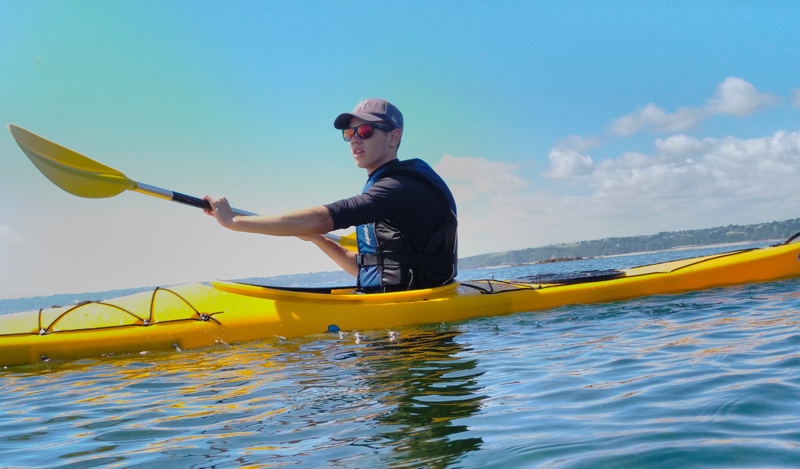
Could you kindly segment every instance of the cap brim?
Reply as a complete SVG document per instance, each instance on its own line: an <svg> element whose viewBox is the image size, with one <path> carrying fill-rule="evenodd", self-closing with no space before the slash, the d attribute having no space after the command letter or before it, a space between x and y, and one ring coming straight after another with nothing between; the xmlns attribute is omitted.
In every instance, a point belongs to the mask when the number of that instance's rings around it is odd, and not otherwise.
<svg viewBox="0 0 800 469"><path fill-rule="evenodd" d="M350 127L350 121L352 117L357 117L367 122L381 122L386 120L374 115L365 113L358 113L354 112L352 113L342 113L335 119L334 124L335 129L344 129Z"/></svg>

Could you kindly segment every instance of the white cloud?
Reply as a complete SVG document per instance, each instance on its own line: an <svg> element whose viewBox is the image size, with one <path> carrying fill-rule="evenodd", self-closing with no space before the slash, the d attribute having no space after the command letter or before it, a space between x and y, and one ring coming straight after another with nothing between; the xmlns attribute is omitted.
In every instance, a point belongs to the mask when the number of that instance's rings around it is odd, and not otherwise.
<svg viewBox="0 0 800 469"><path fill-rule="evenodd" d="M671 132L685 130L700 122L705 116L701 110L689 107L680 108L675 112L670 114L654 104L650 103L643 108L635 112L617 119L612 120L607 129L610 134L620 136L630 136L643 131L660 132Z"/></svg>
<svg viewBox="0 0 800 469"><path fill-rule="evenodd" d="M765 93L759 93L753 85L743 79L736 77L728 77L723 82L718 85L716 96L708 100L705 111L708 115L721 114L725 114L737 116L744 116L754 114L768 107L776 105L780 103L780 98L774 95Z"/></svg>
<svg viewBox="0 0 800 469"><path fill-rule="evenodd" d="M499 193L519 190L525 187L529 182L513 173L519 168L516 164L501 162L491 162L481 157L477 158L465 157L458 158L446 154L434 169L442 178L446 179L457 201L469 199L480 194Z"/></svg>
<svg viewBox="0 0 800 469"><path fill-rule="evenodd" d="M702 154L710 149L710 143L699 140L682 135L675 135L665 139L657 139L655 145L657 152L669 157L684 158L688 158Z"/></svg>
<svg viewBox="0 0 800 469"><path fill-rule="evenodd" d="M603 141L598 137L584 137L577 135L576 134L557 142L549 153L548 157L551 163L551 168L543 173L547 178L554 179L563 179L575 176L590 174L594 169L594 163L590 155L581 154L602 145Z"/></svg>
<svg viewBox="0 0 800 469"><path fill-rule="evenodd" d="M800 132L780 131L764 138L740 139L735 137L699 139L680 134L654 140L654 153L625 152L614 158L596 161L587 152L604 144L601 138L575 135L555 143L549 153L550 167L541 174L552 181L547 191L531 193L513 189L487 193L466 205L462 243L465 254L492 251L500 244L509 250L551 243L706 227L736 223L747 223L790 218L800 212L800 195L795 182L800 176ZM691 128L713 115L748 116L781 103L781 99L773 94L759 92L752 84L739 77L729 77L718 84L715 94L701 107L684 106L670 113L652 103L635 112L611 121L605 130L612 135L625 137L644 132L678 132ZM792 90L791 100L795 107L800 107L800 90ZM471 209L480 202L481 210Z"/></svg>
<svg viewBox="0 0 800 469"><path fill-rule="evenodd" d="M772 200L777 203L786 198L795 199L796 176L800 176L800 132L789 133L780 131L771 136L752 139L740 139L733 137L718 139L707 138L699 140L683 136L675 136L665 140L656 140L656 155L639 160L640 164L633 168L626 156L601 162L591 176L590 185L603 193L620 199L628 197L647 199L658 198L662 200L715 198L722 199L736 198L743 195L754 196L762 200ZM741 201L749 203L751 199Z"/></svg>
<svg viewBox="0 0 800 469"><path fill-rule="evenodd" d="M587 175L592 173L594 169L594 163L591 157L587 155L583 155L577 151L563 147L555 147L549 152L548 157L551 163L551 168L544 172L545 177L552 179L564 179L577 176Z"/></svg>
<svg viewBox="0 0 800 469"><path fill-rule="evenodd" d="M800 195L796 182L800 177L800 132L780 131L766 137L747 139L733 137L696 139L683 135L656 140L653 155L627 151L615 158L594 163L591 172L577 170L562 162L571 161L580 167L583 154L558 153L561 163L549 171L561 171L547 190L493 193L464 205L460 243L464 255L511 249L518 249L554 243L709 227L734 223L752 223L793 218L800 212ZM480 199L486 206L481 212L470 208ZM573 195L569 188L583 187L584 195Z"/></svg>
<svg viewBox="0 0 800 469"><path fill-rule="evenodd" d="M715 96L708 99L704 107L698 108L688 106L679 108L673 113L669 113L653 103L648 104L638 111L613 120L607 125L607 132L612 135L626 137L642 132L675 132L689 129L710 116L723 114L727 115L742 116L750 115L780 103L780 98L772 94L759 92L752 84L738 77L728 77L718 85Z"/></svg>

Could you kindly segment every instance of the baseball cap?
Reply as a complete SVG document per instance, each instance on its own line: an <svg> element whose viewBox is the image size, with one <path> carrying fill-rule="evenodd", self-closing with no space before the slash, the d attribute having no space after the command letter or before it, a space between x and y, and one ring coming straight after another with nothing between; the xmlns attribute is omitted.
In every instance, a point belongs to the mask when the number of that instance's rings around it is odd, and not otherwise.
<svg viewBox="0 0 800 469"><path fill-rule="evenodd" d="M334 121L334 127L337 129L344 129L349 127L351 117L357 117L368 122L374 122L385 121L391 124L396 128L403 130L403 116L396 106L383 99L373 98L362 100L357 104L352 112L340 114Z"/></svg>

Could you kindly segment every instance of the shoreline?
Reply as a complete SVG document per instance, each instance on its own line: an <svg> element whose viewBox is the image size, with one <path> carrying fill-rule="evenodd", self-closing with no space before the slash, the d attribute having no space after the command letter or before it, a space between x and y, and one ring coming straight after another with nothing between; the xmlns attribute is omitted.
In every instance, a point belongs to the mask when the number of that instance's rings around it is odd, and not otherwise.
<svg viewBox="0 0 800 469"><path fill-rule="evenodd" d="M592 257L576 258L566 258L514 264L504 264L467 269L468 270L478 270L500 268L529 265L535 265L548 263L567 262L581 260L609 258L666 252L692 250L696 249L747 245L758 243L773 243L785 241L783 238L777 239L745 241L726 243L720 243L704 245L695 245L677 246L673 248L649 251L643 251Z"/></svg>
<svg viewBox="0 0 800 469"><path fill-rule="evenodd" d="M663 252L679 251L706 248L746 245L758 243L772 243L786 241L782 238L780 239L761 240L751 241L745 241L726 243L722 243L703 245L696 245L678 246L673 248L651 251L645 251L611 255L603 256L599 256L596 258L605 258L626 256L643 254Z"/></svg>

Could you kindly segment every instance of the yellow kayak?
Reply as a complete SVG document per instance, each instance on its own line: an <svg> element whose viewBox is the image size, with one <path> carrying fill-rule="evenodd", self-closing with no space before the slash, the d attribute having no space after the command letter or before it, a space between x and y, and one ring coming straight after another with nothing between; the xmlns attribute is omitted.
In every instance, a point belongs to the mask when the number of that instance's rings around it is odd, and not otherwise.
<svg viewBox="0 0 800 469"><path fill-rule="evenodd" d="M350 332L465 320L473 318L549 309L567 304L587 304L617 301L658 294L671 294L748 283L766 282L800 276L800 244L787 244L779 246L738 251L633 268L594 278L553 281L514 282L489 280L455 283L438 288L403 292L365 295L350 289L285 289L219 281L210 285L189 284L137 294L101 302L88 302L66 307L0 315L0 366L36 363L48 359L76 359L114 353L139 353L147 351L199 348L223 343L229 344L264 339L287 338L341 331Z"/></svg>

